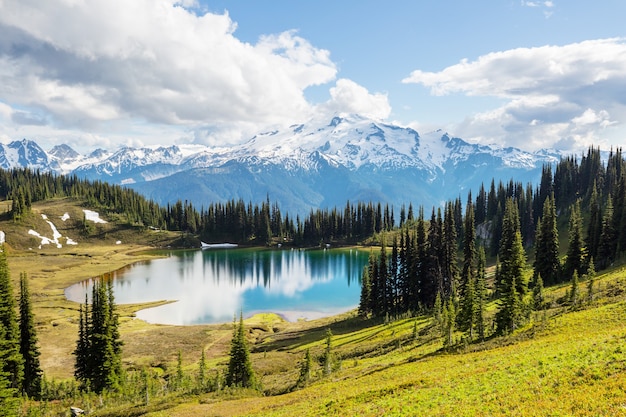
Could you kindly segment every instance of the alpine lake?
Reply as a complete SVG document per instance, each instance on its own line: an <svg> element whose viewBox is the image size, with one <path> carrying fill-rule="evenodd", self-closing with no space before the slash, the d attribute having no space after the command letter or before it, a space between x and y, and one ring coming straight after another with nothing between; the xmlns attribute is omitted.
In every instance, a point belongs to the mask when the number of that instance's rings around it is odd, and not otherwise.
<svg viewBox="0 0 626 417"><path fill-rule="evenodd" d="M288 320L311 319L337 314L355 308L359 303L361 274L369 256L369 249L360 248L324 249L305 250L297 249L236 248L228 249L187 250L160 252L165 257L149 261L135 263L113 273L113 289L116 304L144 303L165 300L172 302L163 305L138 311L136 317L151 323L178 325L189 325L230 322L241 312L246 317L259 313L270 312L279 314ZM64 293L69 300L84 304L86 295L90 296L94 280L90 279L67 288Z"/></svg>

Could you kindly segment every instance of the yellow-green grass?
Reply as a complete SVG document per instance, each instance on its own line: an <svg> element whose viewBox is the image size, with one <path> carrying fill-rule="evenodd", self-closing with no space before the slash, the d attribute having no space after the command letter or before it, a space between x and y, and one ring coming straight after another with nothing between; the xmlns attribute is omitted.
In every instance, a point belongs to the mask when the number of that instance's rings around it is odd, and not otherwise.
<svg viewBox="0 0 626 417"><path fill-rule="evenodd" d="M176 234L146 230L124 225L116 215L102 215L109 223L94 226L90 234L82 233L83 208L82 201L65 198L35 204L31 213L18 221L11 220L5 210L1 209L0 229L5 232L9 269L17 293L19 273L25 272L28 276L34 315L40 344L42 366L47 378L72 378L74 359L72 355L76 343L79 304L65 299L64 288L83 280L117 270L134 262L151 259L158 255L146 251L166 246L178 238ZM132 319L133 313L143 306L120 306L122 321L128 348L131 352L134 345L132 338L133 332L159 331L157 327ZM46 214L62 235L72 238L79 245L65 245L65 239L61 240L63 247L58 249L55 245L43 245L39 249L40 241L27 232L32 229L44 236L52 237L52 230L41 214ZM60 219L66 212L70 215L65 222Z"/></svg>
<svg viewBox="0 0 626 417"><path fill-rule="evenodd" d="M290 416L354 415L371 416L434 416L488 416L503 415L536 416L626 416L626 311L624 269L614 271L598 278L595 285L595 299L574 310L570 307L560 306L533 315L533 323L511 335L460 347L454 352L443 351L441 339L428 319L406 319L387 324L359 323L358 319L345 317L299 333L287 331L256 343L255 349L266 348L268 358L276 352L289 353L292 357L291 372L282 371L272 374L274 384L278 378L297 380L298 364L308 347L315 357L322 352L326 325L334 329L333 350L343 358L341 370L323 379L319 367L314 365L315 382L305 388L282 395L231 399L228 394L207 394L166 409L147 414L151 416L233 416L237 415ZM548 298L555 300L564 296L568 286L548 289ZM253 353L252 358L256 370L261 359L261 353ZM417 337L412 336L415 322L418 332Z"/></svg>

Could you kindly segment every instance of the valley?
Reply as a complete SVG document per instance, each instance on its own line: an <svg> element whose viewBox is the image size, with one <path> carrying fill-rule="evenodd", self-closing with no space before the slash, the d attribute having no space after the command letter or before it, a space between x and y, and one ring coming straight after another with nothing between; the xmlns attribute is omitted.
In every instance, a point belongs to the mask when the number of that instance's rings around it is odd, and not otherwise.
<svg viewBox="0 0 626 417"><path fill-rule="evenodd" d="M468 344L457 334L458 345L451 350L445 348L437 326L429 314L383 322L379 319L362 320L353 312L318 320L289 322L273 314L258 315L245 320L253 367L260 375L264 393L226 389L210 393L155 393L148 404L124 404L112 399L99 406L96 399L62 401L50 415L60 415L70 405L78 404L95 415L193 416L198 415L334 415L339 414L386 415L486 415L514 413L518 415L620 415L623 410L623 391L626 386L626 354L622 350L626 325L621 318L626 307L623 297L626 286L623 267L596 276L593 296L575 309L563 303L570 284L553 287L545 292L547 309L534 313L529 324L510 335ZM72 378L78 314L77 303L65 300L63 289L86 278L110 272L136 261L155 258L148 249L175 244L178 233L150 230L138 233L114 222L99 223L95 236L78 240L79 244L60 248L50 244L39 250L29 250L28 236L21 224L2 222L9 246L9 263L13 276L20 271L28 271L41 350L42 367L48 380L60 382ZM175 372L177 355L181 355L183 369L191 385L202 351L206 354L210 378L227 364L232 324L184 326L151 325L134 317L137 310L160 303L156 302L147 305L119 305L120 331L124 343L123 365L128 369L155 369L167 373ZM36 230L45 230L48 224L41 214L58 219L58 230L63 236L77 233L71 220L79 218L83 208L71 199L56 199L35 205L26 223ZM304 352L309 348L317 358L323 353L326 328L333 332L332 349L342 365L327 378L314 361L310 384L291 393ZM493 300L487 308L487 316L493 315L497 306ZM59 221L68 212L67 221Z"/></svg>

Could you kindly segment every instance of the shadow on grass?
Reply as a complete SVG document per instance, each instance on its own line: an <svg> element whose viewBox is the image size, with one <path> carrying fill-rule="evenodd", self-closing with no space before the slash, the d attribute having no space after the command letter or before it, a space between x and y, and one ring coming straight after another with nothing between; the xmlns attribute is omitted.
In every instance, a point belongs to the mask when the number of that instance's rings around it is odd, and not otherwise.
<svg viewBox="0 0 626 417"><path fill-rule="evenodd" d="M378 325L382 324L382 319L378 318L365 319L358 317L352 317L341 320L328 324L306 329L286 332L270 335L274 340L266 341L269 336L260 341L252 350L254 352L260 352L272 350L280 351L295 350L312 343L318 342L325 339L327 329L330 329L334 337L345 335L360 331Z"/></svg>

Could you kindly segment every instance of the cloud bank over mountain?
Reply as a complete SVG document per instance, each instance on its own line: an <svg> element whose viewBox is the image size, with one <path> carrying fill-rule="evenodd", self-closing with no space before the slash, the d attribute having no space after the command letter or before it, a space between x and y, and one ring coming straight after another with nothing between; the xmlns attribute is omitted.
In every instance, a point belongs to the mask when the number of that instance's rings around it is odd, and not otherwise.
<svg viewBox="0 0 626 417"><path fill-rule="evenodd" d="M473 61L465 60L436 72L414 71L402 82L420 84L430 89L432 95L446 95L459 94L492 97L500 99L503 105L487 112L480 112L472 115L459 124L456 133L466 138L481 141L490 139L498 143L535 149L548 146L559 138L556 146L566 149L602 142L601 133L625 119L626 91L626 40L621 38L588 41L562 46L548 46L532 48L521 48L483 55Z"/></svg>
<svg viewBox="0 0 626 417"><path fill-rule="evenodd" d="M362 3L359 8L326 0L314 3L207 0L89 0L5 0L0 3L0 143L23 138L36 139L49 147L66 142L86 153L96 147L190 144L221 146L243 143L258 132L353 113L424 131L440 129L475 143L514 146L529 150L552 147L576 153L593 144L606 148L626 145L626 70L626 44L620 18L626 11L626 3L607 3L535 1L505 2L486 6L450 1L434 2Z"/></svg>
<svg viewBox="0 0 626 417"><path fill-rule="evenodd" d="M63 129L75 128L96 131L106 128L121 129L139 129L146 123L187 128L193 142L239 141L242 132L253 132L264 126L309 118L315 109L303 95L306 88L335 80L337 69L327 50L317 48L292 30L263 36L254 44L242 42L235 35L237 26L227 14L195 13L174 2L146 0L73 2L53 0L42 3L37 1L3 2L0 7L0 96L4 102L1 113L14 124L39 126L53 125ZM352 81L341 79L331 91L331 100L320 109L345 110L368 110L372 103L389 109L385 96L369 94L366 89ZM360 104L356 107L352 100L356 95Z"/></svg>

